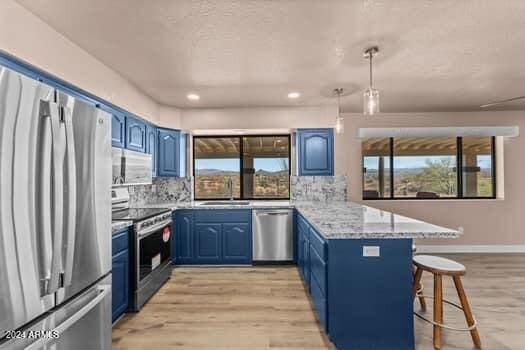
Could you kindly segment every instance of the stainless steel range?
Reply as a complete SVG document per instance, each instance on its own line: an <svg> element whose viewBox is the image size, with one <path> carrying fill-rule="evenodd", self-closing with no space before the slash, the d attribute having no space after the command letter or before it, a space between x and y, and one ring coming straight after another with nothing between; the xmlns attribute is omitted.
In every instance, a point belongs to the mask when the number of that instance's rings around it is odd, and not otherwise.
<svg viewBox="0 0 525 350"><path fill-rule="evenodd" d="M137 312L145 303L170 277L172 269L171 262L171 248L172 234L171 230L172 218L170 209L134 208L129 208L129 195L126 188L113 188L112 193L112 221L133 221L133 229L131 247L131 278L132 302L131 309Z"/></svg>

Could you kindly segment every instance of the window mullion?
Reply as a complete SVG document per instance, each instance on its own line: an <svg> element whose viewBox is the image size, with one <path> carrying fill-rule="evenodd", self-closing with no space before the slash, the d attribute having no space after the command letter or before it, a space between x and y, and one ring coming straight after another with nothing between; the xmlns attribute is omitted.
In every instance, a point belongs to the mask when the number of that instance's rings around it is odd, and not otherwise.
<svg viewBox="0 0 525 350"><path fill-rule="evenodd" d="M463 175L462 177L463 171L462 141L462 137L457 137L457 142L456 146L457 150L456 154L457 160L456 160L457 192L457 197L459 198L463 198Z"/></svg>
<svg viewBox="0 0 525 350"><path fill-rule="evenodd" d="M243 148L243 144L244 142L243 137L239 136L238 138L239 140L239 154L240 174L240 199L244 199L245 195L244 192L244 169Z"/></svg>
<svg viewBox="0 0 525 350"><path fill-rule="evenodd" d="M390 170L389 168L390 174L390 198L394 198L394 138L390 136L389 144L390 142Z"/></svg>
<svg viewBox="0 0 525 350"><path fill-rule="evenodd" d="M491 142L491 156L492 176L492 197L496 199L497 191L496 187L497 183L496 176L497 176L496 171L496 137L492 135Z"/></svg>

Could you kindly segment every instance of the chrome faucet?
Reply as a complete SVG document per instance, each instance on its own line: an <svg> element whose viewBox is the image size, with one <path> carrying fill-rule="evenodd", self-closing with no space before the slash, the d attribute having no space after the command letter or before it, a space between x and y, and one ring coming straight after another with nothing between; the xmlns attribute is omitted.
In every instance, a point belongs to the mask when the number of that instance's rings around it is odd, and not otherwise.
<svg viewBox="0 0 525 350"><path fill-rule="evenodd" d="M233 182L231 177L228 177L227 184L227 188L229 192L230 200L232 201L234 200L233 195Z"/></svg>

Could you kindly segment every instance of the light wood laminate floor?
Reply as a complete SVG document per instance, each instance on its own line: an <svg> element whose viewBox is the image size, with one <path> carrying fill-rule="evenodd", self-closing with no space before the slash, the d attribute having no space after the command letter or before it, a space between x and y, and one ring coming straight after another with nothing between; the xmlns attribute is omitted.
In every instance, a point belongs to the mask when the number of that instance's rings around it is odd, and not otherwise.
<svg viewBox="0 0 525 350"><path fill-rule="evenodd" d="M113 350L211 349L334 349L318 324L297 270L294 266L277 267L199 268L177 267L172 278L145 306L140 313L125 315L113 328ZM504 350L511 349L525 349L525 255L464 254L460 255L445 255L465 264L467 268L464 284L478 323L484 349ZM444 330L443 349L473 349L469 333L448 331ZM416 350L432 350L432 326L416 318L415 325ZM445 307L445 322L464 327L464 319L462 313L450 307ZM444 296L457 301L453 283L447 277L444 282ZM432 292L432 278L426 273L423 277L423 284L427 292Z"/></svg>

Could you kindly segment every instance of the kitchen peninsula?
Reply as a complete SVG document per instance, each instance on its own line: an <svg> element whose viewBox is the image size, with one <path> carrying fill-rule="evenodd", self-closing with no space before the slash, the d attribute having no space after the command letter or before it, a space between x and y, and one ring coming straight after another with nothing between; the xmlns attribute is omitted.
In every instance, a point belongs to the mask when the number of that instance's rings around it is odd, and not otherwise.
<svg viewBox="0 0 525 350"><path fill-rule="evenodd" d="M175 221L179 221L177 212L189 212L210 218L226 212L240 213L263 208L294 208L294 253L306 289L310 296L318 318L329 338L340 349L414 349L414 335L412 289L412 238L457 238L462 232L445 228L356 203L343 201L327 202L299 201L253 201L243 205L235 203L216 205L200 202L187 202L148 204L149 207L165 207L173 209Z"/></svg>

